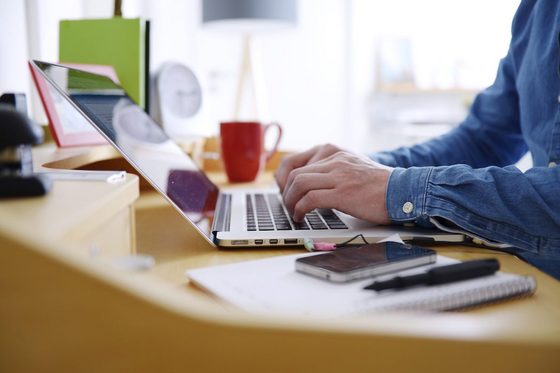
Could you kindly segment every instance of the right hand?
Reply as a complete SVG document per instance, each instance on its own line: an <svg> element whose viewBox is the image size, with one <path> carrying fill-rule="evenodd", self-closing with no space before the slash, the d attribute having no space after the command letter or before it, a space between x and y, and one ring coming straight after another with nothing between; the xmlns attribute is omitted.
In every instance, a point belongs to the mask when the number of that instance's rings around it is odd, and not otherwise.
<svg viewBox="0 0 560 373"><path fill-rule="evenodd" d="M283 192L288 180L288 177L292 170L311 164L328 157L338 152L343 151L343 149L331 144L325 144L316 146L304 152L286 156L281 162L279 167L275 174L276 180L281 192Z"/></svg>
<svg viewBox="0 0 560 373"><path fill-rule="evenodd" d="M358 218L370 221L376 224L391 224L386 205L387 184L392 168L379 164L364 156L344 151L338 151L328 157L292 170L289 175L283 190L282 196L288 212L296 222L302 221L307 213L317 208L335 209Z"/></svg>

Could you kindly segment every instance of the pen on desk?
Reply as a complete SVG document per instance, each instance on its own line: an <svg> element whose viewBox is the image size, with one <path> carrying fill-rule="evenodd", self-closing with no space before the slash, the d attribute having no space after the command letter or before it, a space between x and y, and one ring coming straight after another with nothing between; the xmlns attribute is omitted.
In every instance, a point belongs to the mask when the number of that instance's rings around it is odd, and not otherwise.
<svg viewBox="0 0 560 373"><path fill-rule="evenodd" d="M421 274L406 276L397 276L386 281L375 281L363 289L369 290L381 291L388 289L398 289L418 285L433 285L442 284L465 280L493 274L500 268L499 262L495 259L484 259L480 260L474 260L445 266L435 267Z"/></svg>

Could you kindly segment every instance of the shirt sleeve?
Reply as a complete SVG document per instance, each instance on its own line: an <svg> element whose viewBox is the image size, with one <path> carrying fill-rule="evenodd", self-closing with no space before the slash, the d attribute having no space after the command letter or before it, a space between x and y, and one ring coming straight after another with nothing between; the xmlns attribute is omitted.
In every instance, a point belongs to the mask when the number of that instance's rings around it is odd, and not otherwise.
<svg viewBox="0 0 560 373"><path fill-rule="evenodd" d="M433 166L464 164L477 168L493 165L498 166L504 166L514 164L527 152L527 147L523 138L520 127L518 96L515 83L515 70L511 55L509 53L500 63L496 79L493 85L477 95L467 117L461 124L445 135L414 146L370 155L370 157L380 163L394 167Z"/></svg>
<svg viewBox="0 0 560 373"><path fill-rule="evenodd" d="M395 168L389 178L386 201L390 219L396 223L429 221L433 219L450 222L470 234L489 240L508 244L544 258L549 257L558 259L560 254L560 194L557 189L560 184L560 167L534 167L524 173L515 167L491 167L474 169L466 165L452 165L454 166Z"/></svg>

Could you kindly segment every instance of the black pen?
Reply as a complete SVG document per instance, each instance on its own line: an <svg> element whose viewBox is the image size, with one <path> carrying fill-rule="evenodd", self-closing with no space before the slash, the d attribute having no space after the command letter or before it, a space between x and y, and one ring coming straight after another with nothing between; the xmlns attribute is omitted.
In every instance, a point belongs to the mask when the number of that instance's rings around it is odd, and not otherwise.
<svg viewBox="0 0 560 373"><path fill-rule="evenodd" d="M434 285L454 282L490 275L496 272L500 267L499 262L495 259L484 259L480 260L474 260L445 266L435 267L423 273L409 276L398 276L386 281L375 281L363 289L379 291L389 289L398 289L418 285Z"/></svg>

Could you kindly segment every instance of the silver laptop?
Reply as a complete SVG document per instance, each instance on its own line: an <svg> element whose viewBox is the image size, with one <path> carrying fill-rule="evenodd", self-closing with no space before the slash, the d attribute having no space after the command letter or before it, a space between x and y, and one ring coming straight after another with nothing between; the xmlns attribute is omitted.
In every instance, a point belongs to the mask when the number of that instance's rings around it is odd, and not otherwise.
<svg viewBox="0 0 560 373"><path fill-rule="evenodd" d="M464 241L464 235L417 228L391 227L376 226L337 211L321 209L310 212L302 222L294 222L287 213L277 189L257 190L234 189L221 191L182 149L163 132L160 126L132 101L122 88L106 77L59 65L31 60L30 65L51 88L50 92L58 103L57 109L73 114L78 112L111 143L134 168L160 193L211 243L223 247L302 246L306 237L316 241L341 243L360 235L371 243L397 233L405 240L455 242Z"/></svg>

